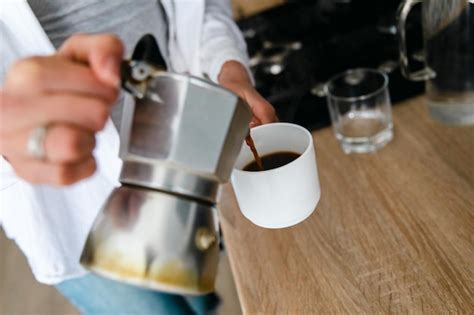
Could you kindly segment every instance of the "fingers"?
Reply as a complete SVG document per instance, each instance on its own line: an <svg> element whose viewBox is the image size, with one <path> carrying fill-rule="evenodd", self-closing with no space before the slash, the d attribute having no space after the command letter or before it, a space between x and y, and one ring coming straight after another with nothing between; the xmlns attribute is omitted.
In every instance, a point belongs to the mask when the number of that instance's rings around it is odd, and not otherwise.
<svg viewBox="0 0 474 315"><path fill-rule="evenodd" d="M96 169L96 164L92 154L95 144L94 133L71 125L55 125L48 128L44 141L46 156L45 160L39 160L30 157L26 151L28 138L31 133L31 129L19 131L9 136L2 136L1 147L1 152L9 152L6 157L18 176L33 184L70 185L93 175Z"/></svg>
<svg viewBox="0 0 474 315"><path fill-rule="evenodd" d="M9 158L9 161L18 175L29 182L35 184L48 184L60 186L72 184L93 175L96 169L96 164L93 157L88 157L81 161L74 163L52 163L48 161L30 160L27 161L23 160L18 160L14 158Z"/></svg>
<svg viewBox="0 0 474 315"><path fill-rule="evenodd" d="M255 89L252 88L244 93L244 97L247 102L251 108L254 116L252 121L250 124L251 128L260 124L266 124L276 122L279 120L274 109L272 105L263 98Z"/></svg>
<svg viewBox="0 0 474 315"><path fill-rule="evenodd" d="M92 69L82 64L72 62L62 57L54 56L56 57L35 57L24 59L14 64L10 70L4 86L5 90L11 93L17 93L26 96L57 92L66 93L84 94L101 98L112 104L116 99L118 95L118 88L104 84L94 73Z"/></svg>
<svg viewBox="0 0 474 315"><path fill-rule="evenodd" d="M258 118L255 116L253 116L251 122L249 124L249 128L253 128L262 124L262 123L259 118Z"/></svg>
<svg viewBox="0 0 474 315"><path fill-rule="evenodd" d="M0 134L8 133L14 130L26 129L41 125L47 125L53 123L70 123L89 130L98 131L104 127L110 112L110 107L109 103L100 98L71 94L53 94L35 98L19 98L0 91Z"/></svg>
<svg viewBox="0 0 474 315"><path fill-rule="evenodd" d="M252 110L254 116L250 126L251 128L260 124L265 124L279 121L271 104L266 101L255 89L252 85L250 78L246 69L242 64L236 61L226 61L223 65L219 74L218 79L220 84L232 91L244 99L248 103Z"/></svg>
<svg viewBox="0 0 474 315"><path fill-rule="evenodd" d="M118 87L120 80L119 74L120 64L123 57L124 49L122 42L115 35L93 35L77 34L68 39L58 51L59 55L81 62L89 64L99 79L113 87Z"/></svg>
<svg viewBox="0 0 474 315"><path fill-rule="evenodd" d="M93 132L76 127L72 125L59 124L48 127L44 141L47 162L60 163L75 163L83 160L92 154L95 144L95 138ZM1 152L8 152L9 159L22 159L26 160L30 159L27 149L27 144L29 136L31 135L32 129L25 129L4 138L1 145Z"/></svg>
<svg viewBox="0 0 474 315"><path fill-rule="evenodd" d="M0 153L6 157L20 177L34 183L65 185L73 183L93 174L96 166L92 154L95 144L94 133L103 128L109 116L111 108L119 93L119 69L123 53L122 43L115 36L105 35L78 35L68 39L56 55L45 57L32 57L21 60L8 70L0 97ZM27 151L28 140L32 131L39 126L49 126L44 140L46 159L41 161L30 158Z"/></svg>

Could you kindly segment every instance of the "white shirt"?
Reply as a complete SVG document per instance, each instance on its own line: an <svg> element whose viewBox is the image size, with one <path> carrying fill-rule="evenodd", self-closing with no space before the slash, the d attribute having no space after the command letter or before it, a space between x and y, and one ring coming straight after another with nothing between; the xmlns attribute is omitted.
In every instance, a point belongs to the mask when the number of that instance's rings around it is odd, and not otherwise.
<svg viewBox="0 0 474 315"><path fill-rule="evenodd" d="M14 239L25 255L36 278L40 282L54 284L67 279L80 276L87 272L79 265L79 258L90 228L103 203L113 188L119 184L118 178L122 162L118 157L120 143L118 133L110 119L104 130L97 135L97 145L94 152L99 170L93 176L69 187L61 188L42 185L32 185L16 176L12 168L4 159L0 158L0 222L9 238ZM229 3L225 0L162 0L167 17L170 37L168 47L172 68L177 72L187 72L197 76L207 75L215 82L222 66L227 60L235 60L247 65L244 41L237 27L232 21ZM35 55L46 55L54 53L54 49L25 0L0 0L0 83L3 81L10 65L17 59Z"/></svg>

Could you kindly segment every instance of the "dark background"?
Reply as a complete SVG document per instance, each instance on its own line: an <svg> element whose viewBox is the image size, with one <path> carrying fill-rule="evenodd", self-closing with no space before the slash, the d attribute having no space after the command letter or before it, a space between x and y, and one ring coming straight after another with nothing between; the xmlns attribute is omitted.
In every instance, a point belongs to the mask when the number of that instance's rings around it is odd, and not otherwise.
<svg viewBox="0 0 474 315"><path fill-rule="evenodd" d="M397 23L397 13L400 0L313 0L311 1L292 1L238 21L247 43L257 89L274 105L282 121L293 122L312 129L328 126L330 122L323 88L328 79L338 73L351 68L363 67L380 69L387 73L390 81L389 86L392 104L423 92L423 83L413 83L402 77L399 65ZM422 39L419 8L415 8L410 15L407 25L409 55L412 56L411 64L416 68L423 66Z"/></svg>

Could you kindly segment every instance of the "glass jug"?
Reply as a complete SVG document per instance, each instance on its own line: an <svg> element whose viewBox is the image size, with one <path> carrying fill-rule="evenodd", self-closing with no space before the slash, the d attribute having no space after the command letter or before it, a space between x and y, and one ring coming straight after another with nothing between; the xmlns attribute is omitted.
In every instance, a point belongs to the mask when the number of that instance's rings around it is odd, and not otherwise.
<svg viewBox="0 0 474 315"><path fill-rule="evenodd" d="M441 122L454 125L474 125L474 0L407 0L402 3L399 13L399 42L401 66L404 76L411 80L417 81L426 80L426 86L427 106L432 117ZM412 7L418 3L422 3L422 21L424 38L425 58L425 68L419 71L411 72L409 68L409 64L407 55L405 25L407 17Z"/></svg>

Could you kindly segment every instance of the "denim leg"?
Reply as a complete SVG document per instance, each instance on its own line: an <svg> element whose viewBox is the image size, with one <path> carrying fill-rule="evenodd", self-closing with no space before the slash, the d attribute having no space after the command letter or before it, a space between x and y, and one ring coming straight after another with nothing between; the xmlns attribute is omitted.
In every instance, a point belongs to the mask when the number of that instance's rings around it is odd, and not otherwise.
<svg viewBox="0 0 474 315"><path fill-rule="evenodd" d="M205 314L212 311L217 305L218 301L217 297L213 294L201 297L195 297L191 298L149 290L125 284L111 280L93 274L89 274L82 277L65 281L55 286L63 295L85 315L157 315Z"/></svg>
<svg viewBox="0 0 474 315"><path fill-rule="evenodd" d="M220 302L219 297L215 293L211 293L203 296L184 296L184 297L188 304L193 310L195 314L205 314L209 315L214 314Z"/></svg>

